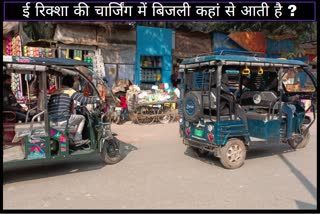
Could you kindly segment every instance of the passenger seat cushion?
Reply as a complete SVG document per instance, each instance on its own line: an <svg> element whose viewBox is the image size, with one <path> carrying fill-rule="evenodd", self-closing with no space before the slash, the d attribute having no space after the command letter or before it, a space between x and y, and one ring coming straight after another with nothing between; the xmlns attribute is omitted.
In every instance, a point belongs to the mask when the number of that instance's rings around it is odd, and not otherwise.
<svg viewBox="0 0 320 214"><path fill-rule="evenodd" d="M246 116L248 120L256 120L267 121L268 119L268 113L259 113L252 111L248 111L247 113L246 111Z"/></svg>

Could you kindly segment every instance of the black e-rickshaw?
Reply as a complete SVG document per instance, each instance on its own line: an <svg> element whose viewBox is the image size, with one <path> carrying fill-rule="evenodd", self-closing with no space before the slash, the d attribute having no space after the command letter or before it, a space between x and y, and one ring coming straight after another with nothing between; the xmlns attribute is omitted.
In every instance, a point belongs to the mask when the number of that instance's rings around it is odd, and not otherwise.
<svg viewBox="0 0 320 214"><path fill-rule="evenodd" d="M121 157L119 143L116 138L112 135L110 122L108 118L111 112L107 111L105 107L104 98L100 97L96 85L106 83L101 79L97 79L97 84L93 84L82 71L87 69L88 64L80 61L67 59L3 56L3 73L8 74L15 73L25 75L32 75L37 77L38 85L38 92L34 104L31 103L27 112L25 121L16 121L15 112L11 111L3 111L3 147L4 157L3 159L5 167L44 161L59 160L63 160L77 157L79 158L86 154L99 153L106 164L114 164L120 161ZM84 85L89 86L93 94L91 95L99 96L101 102L90 109L85 106L76 106L76 114L82 114L86 119L85 126L82 133L83 139L89 139L89 143L84 146L74 146L70 137L75 131L75 127L67 125L63 126L58 126L51 121L55 117L65 117L65 114L50 116L47 109L48 102L50 95L48 91L48 79L54 79L58 89L61 84L61 78L65 75L71 75L79 78Z"/></svg>
<svg viewBox="0 0 320 214"><path fill-rule="evenodd" d="M309 130L315 120L316 82L307 65L301 61L282 59L266 58L254 53L235 53L221 53L216 55L199 56L183 60L179 70L182 81L181 86L182 94L180 102L181 117L180 122L180 132L183 142L199 154L211 152L217 157L225 168L234 169L243 166L246 156L246 152L251 142L279 142L288 143L292 148L297 149L305 147L309 140L310 134ZM228 73L236 77L231 82L228 78ZM309 102L309 107L302 105L302 100Z"/></svg>

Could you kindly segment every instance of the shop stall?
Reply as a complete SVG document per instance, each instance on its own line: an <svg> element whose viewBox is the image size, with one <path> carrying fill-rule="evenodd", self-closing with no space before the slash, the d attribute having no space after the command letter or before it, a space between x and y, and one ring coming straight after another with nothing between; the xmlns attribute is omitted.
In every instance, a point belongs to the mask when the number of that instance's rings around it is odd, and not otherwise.
<svg viewBox="0 0 320 214"><path fill-rule="evenodd" d="M172 30L168 29L160 28L137 26L137 42L136 61L135 76L134 83L142 89L150 90L153 86L157 86L164 83L170 84L170 76L172 72Z"/></svg>

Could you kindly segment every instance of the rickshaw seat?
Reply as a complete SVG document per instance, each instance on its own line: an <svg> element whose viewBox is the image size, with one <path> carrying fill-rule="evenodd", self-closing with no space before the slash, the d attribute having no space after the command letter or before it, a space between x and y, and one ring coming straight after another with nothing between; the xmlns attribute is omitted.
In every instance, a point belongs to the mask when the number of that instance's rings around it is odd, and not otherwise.
<svg viewBox="0 0 320 214"><path fill-rule="evenodd" d="M65 125L61 126L57 125L52 123L50 126L52 128L62 132L74 133L76 132L76 128L78 127L75 126L68 126L68 130Z"/></svg>
<svg viewBox="0 0 320 214"><path fill-rule="evenodd" d="M253 111L249 111L245 113L247 114L246 115L247 119L264 121L268 121L268 113L258 113Z"/></svg>
<svg viewBox="0 0 320 214"><path fill-rule="evenodd" d="M277 97L275 93L270 91L246 91L241 95L240 100L240 104L245 110L247 119L263 121L265 122L272 119L276 119L275 114L271 119L272 108L276 105ZM258 93L261 97L261 101L259 104L255 104L253 98Z"/></svg>
<svg viewBox="0 0 320 214"><path fill-rule="evenodd" d="M46 136L45 123L44 121L39 121L41 122L35 122L33 123L32 132L30 128L31 127L31 123L16 123L14 128L15 130L15 135L13 141L13 142L17 142L19 141L24 137L29 135ZM65 132L66 128L65 126L55 126L53 125L49 127L52 128ZM71 126L73 127L68 127L68 133L73 133L76 131L76 127Z"/></svg>
<svg viewBox="0 0 320 214"><path fill-rule="evenodd" d="M62 112L64 113L60 113L56 115L54 115L49 117L50 124L50 128L56 129L57 130L61 132L68 133L75 133L77 127L75 126L69 126L71 125L67 122L66 123L65 125L61 125L56 122L54 122L54 119L60 118L64 118L66 122L67 121L69 117L68 114L68 112ZM61 122L63 122L62 120Z"/></svg>
<svg viewBox="0 0 320 214"><path fill-rule="evenodd" d="M32 130L30 129L31 127L31 123L16 123L14 126L15 131L15 135L12 141L12 143L16 143L22 140L24 137L32 135L43 136L47 135L46 134L45 126L44 121L40 121L42 122L35 122L34 121Z"/></svg>
<svg viewBox="0 0 320 214"><path fill-rule="evenodd" d="M16 118L16 116L15 112L9 111L3 111L3 119L4 117L3 126L3 144L12 144L12 139L13 139L15 134L14 127L15 122ZM8 117L8 115L11 115L11 117Z"/></svg>
<svg viewBox="0 0 320 214"><path fill-rule="evenodd" d="M16 135L17 137L34 134L35 135L45 135L45 122L43 121L39 121L41 122L33 122L32 133L31 130L31 122L27 123L16 123L15 125L15 129Z"/></svg>

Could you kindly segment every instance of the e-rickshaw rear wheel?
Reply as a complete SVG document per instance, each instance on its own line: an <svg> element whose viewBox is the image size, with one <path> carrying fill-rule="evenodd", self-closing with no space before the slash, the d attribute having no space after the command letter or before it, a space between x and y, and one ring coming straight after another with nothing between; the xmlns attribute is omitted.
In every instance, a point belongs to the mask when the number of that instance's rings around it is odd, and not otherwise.
<svg viewBox="0 0 320 214"><path fill-rule="evenodd" d="M229 139L225 146L221 147L220 152L220 161L223 166L227 169L235 169L241 167L244 163L246 156L246 147L243 141L239 139L235 138L230 138L232 139Z"/></svg>
<svg viewBox="0 0 320 214"><path fill-rule="evenodd" d="M104 143L101 153L101 157L106 164L114 164L118 163L121 159L120 146L119 142L114 138L113 139L109 139L108 141Z"/></svg>

